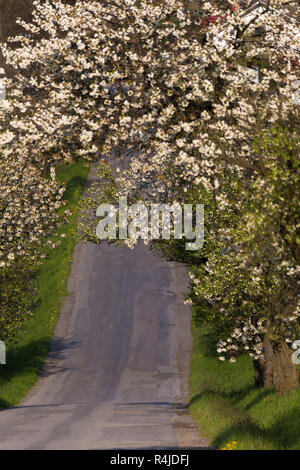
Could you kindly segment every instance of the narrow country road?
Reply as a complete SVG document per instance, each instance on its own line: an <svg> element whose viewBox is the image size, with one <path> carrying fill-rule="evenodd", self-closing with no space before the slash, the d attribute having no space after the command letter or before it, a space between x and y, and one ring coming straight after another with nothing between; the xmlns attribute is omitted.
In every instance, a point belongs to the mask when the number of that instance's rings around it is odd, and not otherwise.
<svg viewBox="0 0 300 470"><path fill-rule="evenodd" d="M207 448L208 443L198 437L197 427L191 420L186 409L188 372L191 344L190 322L191 314L189 307L183 304L182 294L188 288L184 270L180 266L162 260L142 244L133 249L104 244L100 245L89 243L76 245L68 288L69 292L58 323L50 354L41 378L24 402L20 406L0 412L0 449L146 449Z"/></svg>

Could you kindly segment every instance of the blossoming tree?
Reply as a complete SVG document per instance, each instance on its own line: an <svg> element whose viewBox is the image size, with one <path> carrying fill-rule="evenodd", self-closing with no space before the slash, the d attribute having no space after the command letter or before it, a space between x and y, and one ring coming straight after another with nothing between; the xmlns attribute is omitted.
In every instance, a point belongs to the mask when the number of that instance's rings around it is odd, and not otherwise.
<svg viewBox="0 0 300 470"><path fill-rule="evenodd" d="M193 294L220 305L214 321L226 325L230 340L246 327L251 337L235 346L250 350L255 360L261 356L263 337L267 338L277 355L272 364L277 365L277 390L283 390L281 369L288 370L287 389L297 386L295 370L285 346L286 325L294 317L298 319L296 288L299 259L298 221L290 189L296 188L298 167L287 159L284 167L292 177L291 185L276 163L289 149L286 143L282 153L270 151L263 139L272 139L272 130L281 125L293 139L299 120L295 86L300 75L296 60L299 37L298 17L287 10L280 0L271 0L250 15L242 8L234 8L230 2L202 3L200 12L195 15L186 2L175 0L127 0L98 2L78 0L75 5L66 5L59 1L34 2L35 10L31 24L21 23L27 34L2 47L5 60L16 72L7 82L9 101L0 116L5 131L2 135L3 156L19 155L36 168L45 169L55 162L83 156L90 158L131 155L128 169L120 170L106 197L124 194L135 200L166 202L192 200L199 203L204 195L210 195L210 216L207 223L207 259L205 289L193 288ZM282 183L288 203L274 205L274 181ZM202 283L202 268L193 272L194 279ZM279 219L271 216L275 207L279 209ZM274 237L261 227L274 228ZM278 249L278 257L272 258L273 251ZM228 289L222 289L228 276ZM292 144L293 152L298 150L297 144Z"/></svg>

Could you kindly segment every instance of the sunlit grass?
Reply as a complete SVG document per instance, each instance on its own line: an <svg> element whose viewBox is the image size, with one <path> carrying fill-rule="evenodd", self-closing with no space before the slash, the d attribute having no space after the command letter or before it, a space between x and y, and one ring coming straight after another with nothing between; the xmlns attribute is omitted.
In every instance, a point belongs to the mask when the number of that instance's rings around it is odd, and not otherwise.
<svg viewBox="0 0 300 470"><path fill-rule="evenodd" d="M191 390L190 411L198 423L201 434L209 438L213 446L218 449L233 447L229 443L236 442L234 449L240 450L269 449L300 449L300 389L291 393L277 398L273 389L258 389L254 388L253 367L249 356L243 356L236 363L220 362L215 353L213 334L193 326L194 338L194 347L192 359L190 383Z"/></svg>

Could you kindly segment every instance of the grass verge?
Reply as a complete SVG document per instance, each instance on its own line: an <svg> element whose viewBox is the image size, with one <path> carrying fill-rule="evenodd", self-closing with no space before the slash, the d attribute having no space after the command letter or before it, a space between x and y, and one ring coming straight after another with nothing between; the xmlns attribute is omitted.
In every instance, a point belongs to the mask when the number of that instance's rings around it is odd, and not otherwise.
<svg viewBox="0 0 300 470"><path fill-rule="evenodd" d="M236 363L220 362L215 353L215 342L212 334L193 325L194 344L191 367L190 384L191 395L190 402L190 412L199 425L200 432L211 440L211 444L217 449L236 450L287 449L300 449L300 389L284 396L277 398L273 389L254 389L253 370L251 359L247 355L240 357Z"/></svg>
<svg viewBox="0 0 300 470"><path fill-rule="evenodd" d="M77 162L71 164L59 166L56 173L58 181L65 183L66 187L64 197L66 204L62 210L68 209L72 212L67 225L62 225L52 237L52 241L60 240L61 244L54 249L47 251L47 256L36 275L38 293L34 310L34 315L26 322L25 329L26 334L20 334L17 342L7 345L7 365L0 365L0 409L17 405L26 395L36 382L48 352L52 335L57 321L63 299L67 293L67 282L71 267L73 250L76 242L76 235L78 208L90 167L84 162Z"/></svg>

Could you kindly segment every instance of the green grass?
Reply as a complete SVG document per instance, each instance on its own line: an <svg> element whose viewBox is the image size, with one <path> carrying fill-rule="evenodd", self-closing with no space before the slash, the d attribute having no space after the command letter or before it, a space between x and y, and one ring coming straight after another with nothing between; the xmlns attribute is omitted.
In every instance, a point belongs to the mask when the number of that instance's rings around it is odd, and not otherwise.
<svg viewBox="0 0 300 470"><path fill-rule="evenodd" d="M61 240L61 245L47 252L47 257L38 271L36 276L38 293L34 310L34 315L25 323L25 333L19 334L18 342L9 344L7 348L7 365L0 365L0 409L18 404L26 395L31 388L36 382L46 356L49 350L50 342L58 317L63 299L67 292L67 282L71 267L73 250L76 242L76 234L78 207L84 188L89 169L88 165L82 161L70 164L59 166L57 170L57 179L66 185L64 196L66 203L63 210L68 209L72 211L68 224L62 225L52 237L52 241ZM63 233L67 234L66 238L59 237Z"/></svg>
<svg viewBox="0 0 300 470"><path fill-rule="evenodd" d="M191 367L190 384L191 395L190 404L190 412L198 423L200 433L209 438L213 447L217 449L224 448L229 442L236 441L236 450L287 449L300 449L300 389L291 393L277 398L273 389L254 389L253 367L249 356L243 356L236 363L222 362L217 358L215 351L215 342L211 333L193 325L194 344Z"/></svg>

